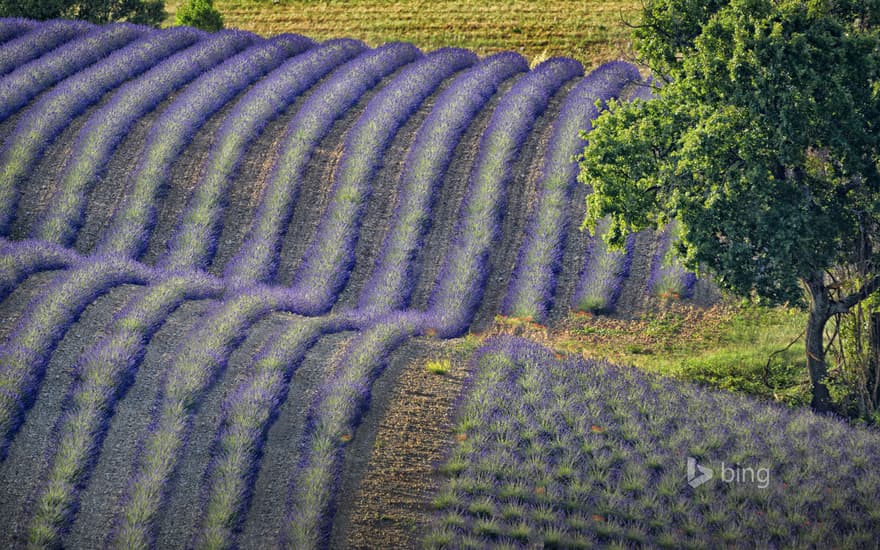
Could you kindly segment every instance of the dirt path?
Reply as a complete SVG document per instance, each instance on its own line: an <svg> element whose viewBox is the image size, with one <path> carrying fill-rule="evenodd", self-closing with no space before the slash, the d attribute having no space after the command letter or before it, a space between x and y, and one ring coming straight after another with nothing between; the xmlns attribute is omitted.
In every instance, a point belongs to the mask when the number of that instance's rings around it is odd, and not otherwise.
<svg viewBox="0 0 880 550"><path fill-rule="evenodd" d="M394 356L389 368L396 382L383 396L380 391L355 439L362 438L362 431L369 430L374 441L358 458L367 464L360 468L365 470L353 492L347 491L342 499L330 548L374 549L379 548L418 548L423 529L429 520L432 510L430 502L442 479L436 468L442 462L452 442L453 418L456 404L468 374L468 362L462 358L452 359L450 372L442 376L430 373L425 367L426 359L443 357L442 344L421 339L403 346ZM345 471L354 470L347 459Z"/></svg>
<svg viewBox="0 0 880 550"><path fill-rule="evenodd" d="M164 372L173 355L183 344L183 339L211 305L211 300L185 302L171 314L149 343L144 359L138 369L134 382L122 400L118 402L89 482L81 493L79 511L64 542L67 548L101 548L105 546L108 534L112 531L117 507L129 481L137 452L151 418L150 411L154 405Z"/></svg>
<svg viewBox="0 0 880 550"><path fill-rule="evenodd" d="M4 341L17 327L19 320L33 299L44 292L46 287L55 279L62 270L51 270L32 274L20 283L16 287L0 304L0 342Z"/></svg>
<svg viewBox="0 0 880 550"><path fill-rule="evenodd" d="M73 369L82 351L97 340L114 315L140 287L133 285L121 285L95 300L69 329L51 357L32 408L27 413L24 422L12 442L6 460L0 464L0 535L0 548L25 546L27 538L27 526L32 514L33 504L46 479L51 444L73 376Z"/></svg>
<svg viewBox="0 0 880 550"><path fill-rule="evenodd" d="M416 281L410 303L410 307L417 310L426 309L444 258L451 242L457 223L462 202L476 157L482 135L486 129L494 111L503 96L523 74L518 74L500 85L497 91L475 117L457 145L437 196L433 204L429 227L422 246L418 253L414 263L413 275Z"/></svg>
<svg viewBox="0 0 880 550"><path fill-rule="evenodd" d="M566 83L551 99L545 111L536 121L517 157L512 170L513 175L504 194L504 204L499 243L491 248L488 261L489 270L483 297L471 327L473 332L482 332L491 327L495 315L499 313L524 239L524 231L538 194L537 187L545 155L556 119L568 93L582 79L578 77Z"/></svg>

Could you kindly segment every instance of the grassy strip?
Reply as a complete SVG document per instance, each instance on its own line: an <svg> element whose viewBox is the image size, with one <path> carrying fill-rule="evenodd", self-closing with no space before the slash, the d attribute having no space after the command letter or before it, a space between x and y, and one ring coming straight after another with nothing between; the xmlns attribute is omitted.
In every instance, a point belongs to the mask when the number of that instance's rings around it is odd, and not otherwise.
<svg viewBox="0 0 880 550"><path fill-rule="evenodd" d="M125 283L144 284L149 280L150 272L136 263L113 258L107 258L83 263L58 275L45 294L35 297L17 327L0 347L0 439L0 457L4 456L11 438L23 420L25 412L33 402L50 356L58 343L88 304L115 286Z"/></svg>
<svg viewBox="0 0 880 550"><path fill-rule="evenodd" d="M64 412L53 433L57 435L51 446L49 475L35 502L28 529L28 542L31 547L59 547L62 535L72 520L78 503L79 492L86 482L97 457L115 405L132 382L149 340L176 307L186 300L216 297L222 291L222 285L208 277L199 275L173 275L140 292L115 316L107 334L83 353L75 366L76 376L69 390Z"/></svg>
<svg viewBox="0 0 880 550"><path fill-rule="evenodd" d="M598 224L594 235L589 237L589 244L576 289L572 299L572 308L578 311L601 314L613 312L625 281L629 274L634 251L635 235L627 236L624 251L610 249L603 239L608 227L607 219Z"/></svg>
<svg viewBox="0 0 880 550"><path fill-rule="evenodd" d="M329 204L320 221L315 235L304 257L303 264L295 275L293 285L311 304L315 314L328 310L347 281L354 264L355 247L359 234L360 222L372 189L372 179L381 163L386 149L399 129L444 80L456 72L472 65L477 60L473 52L457 49L441 49L427 55L408 66L372 99L347 137L340 162L336 171Z"/></svg>
<svg viewBox="0 0 880 550"><path fill-rule="evenodd" d="M92 64L128 43L138 36L130 27L118 25L105 25L97 28L89 33L69 41L58 48L28 63L17 66L0 81L0 121L4 120L46 89Z"/></svg>
<svg viewBox="0 0 880 550"><path fill-rule="evenodd" d="M36 238L67 245L72 243L81 224L89 190L99 178L116 148L136 121L154 108L171 94L248 45L248 40L240 35L221 33L209 37L192 46L204 34L179 26L181 51L165 60L138 78L122 86L107 105L94 113L78 135L70 155L62 170L61 177L48 210L35 231Z"/></svg>
<svg viewBox="0 0 880 550"><path fill-rule="evenodd" d="M225 120L212 147L204 174L195 188L194 194L174 233L166 253L159 264L170 269L195 267L204 268L214 251L226 197L234 176L248 147L269 121L278 116L304 92L330 71L366 48L358 41L342 39L327 42L287 61L254 86L237 104Z"/></svg>
<svg viewBox="0 0 880 550"><path fill-rule="evenodd" d="M258 40L254 45L198 78L166 110L152 127L139 162L132 176L132 187L114 213L109 227L96 248L100 253L121 255L137 258L146 246L156 218L156 195L165 186L170 175L172 164L202 125L231 99L285 61L289 57L303 51L311 46L311 41L299 36L280 36L268 41Z"/></svg>
<svg viewBox="0 0 880 550"><path fill-rule="evenodd" d="M108 91L147 70L179 48L177 41L180 33L164 31L144 32L142 27L124 27L133 36L143 34L142 38L122 48L86 69L66 79L38 99L36 104L27 110L18 122L14 131L7 139L0 155L0 234L6 233L15 213L18 197L18 187L47 147L71 120L99 101Z"/></svg>
<svg viewBox="0 0 880 550"><path fill-rule="evenodd" d="M407 156L398 185L400 193L392 224L392 229L387 233L376 266L359 299L359 308L382 312L403 309L408 302L414 287L413 261L428 229L432 204L456 147L471 121L504 81L528 69L525 59L518 54L507 52L487 58L458 77L438 98L436 104L418 132Z"/></svg>
<svg viewBox="0 0 880 550"><path fill-rule="evenodd" d="M499 103L481 140L477 159L470 180L454 241L446 258L436 287L430 299L429 312L436 325L434 329L440 336L449 337L459 335L467 329L480 302L489 268L487 264L489 249L496 241L500 226L501 207L504 190L511 176L513 162L538 116L545 110L552 95L567 81L582 74L581 65L572 59L555 59L544 62L517 82Z"/></svg>
<svg viewBox="0 0 880 550"><path fill-rule="evenodd" d="M279 153L271 175L243 244L239 251L225 268L224 275L239 281L244 285L270 280L275 271L283 234L289 224L298 195L302 177L315 148L321 140L330 130L335 120L342 116L367 91L379 83L384 77L420 56L420 52L412 45L395 43L365 52L336 70L309 98L291 121L283 140L285 145Z"/></svg>
<svg viewBox="0 0 880 550"><path fill-rule="evenodd" d="M325 383L310 411L302 446L304 454L293 478L289 508L289 517L282 534L281 545L288 548L309 549L323 547L326 543L332 518L332 511L345 445L350 442L363 414L368 406L372 383L381 371L390 353L405 340L421 331L424 317L420 314L399 313L390 315L363 332L350 346L336 367L334 377Z"/></svg>
<svg viewBox="0 0 880 550"><path fill-rule="evenodd" d="M48 246L42 242L26 240L20 241L10 241L0 238L0 302L10 294L18 284L30 275L42 271L66 268L82 260L76 253L62 247Z"/></svg>
<svg viewBox="0 0 880 550"><path fill-rule="evenodd" d="M625 23L638 23L641 4L632 0L437 0L427 3L414 0L395 0L380 2L365 0L333 0L317 2L313 0L283 0L279 3L256 0L214 0L214 4L223 14L227 26L249 30L267 36L283 32L298 32L320 39L348 36L376 45L397 40L412 42L426 51L449 46L468 48L482 56L508 50L516 51L533 60L563 55L576 58L589 68L628 55L631 29ZM167 0L166 9L170 14L166 24L171 24L178 2Z"/></svg>
<svg viewBox="0 0 880 550"><path fill-rule="evenodd" d="M879 434L803 410L794 411L739 396L647 375L637 370L583 360L564 360L530 341L502 337L489 342L473 357L478 373L461 415L456 447L442 469L450 478L433 502L440 512L426 541L429 547L475 548L490 545L516 545L575 548L648 546L663 548L736 546L857 547L872 544L878 534L880 515L875 503L880 477L869 461L880 449ZM715 470L715 478L701 485L688 485L687 457ZM718 466L722 463L742 475L734 483Z"/></svg>
<svg viewBox="0 0 880 550"><path fill-rule="evenodd" d="M556 278L560 269L564 246L564 232L569 223L568 216L572 193L577 181L578 166L574 158L586 146L582 131L591 129L592 121L601 112L597 102L604 103L617 96L628 83L641 80L638 70L628 63L616 62L603 65L588 75L569 93L555 122L542 167L538 199L527 226L524 242L520 252L503 308L506 314L522 317L531 317L542 323L551 307L556 287Z"/></svg>
<svg viewBox="0 0 880 550"><path fill-rule="evenodd" d="M3 55L0 59L0 76L5 75L18 67L27 63L82 35L96 27L88 22L59 20L40 24L25 34L3 44Z"/></svg>

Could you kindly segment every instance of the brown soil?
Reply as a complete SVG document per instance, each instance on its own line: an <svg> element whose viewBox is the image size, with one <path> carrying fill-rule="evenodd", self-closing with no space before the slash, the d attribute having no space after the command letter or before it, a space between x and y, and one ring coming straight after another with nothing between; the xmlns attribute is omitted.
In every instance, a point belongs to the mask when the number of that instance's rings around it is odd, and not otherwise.
<svg viewBox="0 0 880 550"><path fill-rule="evenodd" d="M44 293L46 288L59 274L61 270L52 270L33 274L23 280L15 288L0 304L0 341L4 341L17 328L18 322L34 298Z"/></svg>
<svg viewBox="0 0 880 550"><path fill-rule="evenodd" d="M504 193L504 204L499 243L491 248L488 265L489 269L483 297L471 327L472 332L481 332L491 326L495 315L499 313L525 236L524 231L537 196L537 186L541 173L543 161L554 125L567 94L579 81L579 76L563 85L551 99L546 109L535 122L513 165L512 176Z"/></svg>

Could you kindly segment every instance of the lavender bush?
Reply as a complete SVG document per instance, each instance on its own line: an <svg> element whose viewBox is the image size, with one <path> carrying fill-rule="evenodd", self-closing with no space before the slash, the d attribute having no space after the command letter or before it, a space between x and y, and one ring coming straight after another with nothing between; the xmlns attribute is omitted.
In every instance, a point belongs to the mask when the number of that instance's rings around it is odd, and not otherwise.
<svg viewBox="0 0 880 550"><path fill-rule="evenodd" d="M696 276L684 268L677 256L676 246L678 229L676 222L671 222L661 233L659 237L656 251L652 259L650 274L647 287L650 295L666 299L678 299L689 298L692 294L694 285L696 281Z"/></svg>
<svg viewBox="0 0 880 550"><path fill-rule="evenodd" d="M17 17L12 18L6 18L0 19L0 46L5 43L33 30L37 25L37 23L28 19Z"/></svg>
<svg viewBox="0 0 880 550"><path fill-rule="evenodd" d="M525 231L525 237L511 281L503 310L506 314L521 317L530 317L542 323L551 307L563 253L565 231L570 221L568 217L573 188L577 183L578 166L575 157L586 145L584 135L592 128L592 120L598 115L602 104L619 95L626 84L641 79L636 67L624 62L612 62L603 65L588 75L569 93L555 122L545 156L538 186L539 194Z"/></svg>
<svg viewBox="0 0 880 550"><path fill-rule="evenodd" d="M145 248L156 217L155 196L166 185L174 161L207 119L243 90L290 57L310 46L312 41L298 36L283 35L269 40L257 40L255 45L198 78L164 112L152 127L143 152L131 178L132 187L114 213L110 226L96 248L102 253L111 253L137 258Z"/></svg>
<svg viewBox="0 0 880 550"><path fill-rule="evenodd" d="M46 148L73 118L84 112L88 107L98 102L106 92L143 72L180 48L180 33L171 30L153 32L117 51L86 69L66 79L38 100L22 117L0 151L0 234L6 234L14 215L18 197L18 186L40 157Z"/></svg>
<svg viewBox="0 0 880 550"><path fill-rule="evenodd" d="M791 410L736 395L651 376L641 371L578 359L556 360L550 351L526 340L505 337L489 340L473 359L476 375L459 416L457 444L442 469L449 478L433 500L438 512L425 542L428 548L550 547L559 548L714 548L726 546L768 548L858 548L874 545L880 532L880 510L876 505L880 476L870 461L880 450L880 434L804 410ZM701 466L716 469L711 481L688 475L688 456Z"/></svg>
<svg viewBox="0 0 880 550"><path fill-rule="evenodd" d="M80 261L79 256L73 251L57 246L48 245L39 241L26 240L18 241L10 241L0 238L0 302L6 298L15 288L19 283L32 274L43 271L66 268Z"/></svg>
<svg viewBox="0 0 880 550"><path fill-rule="evenodd" d="M242 247L225 268L224 276L238 280L244 285L256 282L268 282L274 274L283 235L293 213L293 206L297 199L302 177L315 147L329 132L335 120L342 116L366 91L374 87L384 77L420 56L421 52L411 44L391 43L364 53L336 70L305 102L289 125L283 141L285 145L279 153L271 174Z"/></svg>
<svg viewBox="0 0 880 550"><path fill-rule="evenodd" d="M436 324L435 330L439 336L450 337L463 333L469 325L482 296L485 280L490 268L487 263L490 246L497 241L504 190L511 176L511 167L535 120L546 108L552 95L567 81L582 73L582 67L575 60L558 58L544 62L517 82L498 105L481 140L479 152L462 209L455 240L442 268L440 277L430 300L429 311Z"/></svg>
<svg viewBox="0 0 880 550"><path fill-rule="evenodd" d="M610 249L603 237L608 227L608 220L602 220L598 224L594 235L589 237L589 243L584 262L572 300L572 309L599 314L613 312L625 281L628 277L634 252L634 234L627 237L623 251Z"/></svg>
<svg viewBox="0 0 880 550"><path fill-rule="evenodd" d="M47 53L59 46L95 28L92 24L82 21L59 20L47 22L39 25L28 32L3 44L3 54L0 58L0 76L5 75L20 66Z"/></svg>
<svg viewBox="0 0 880 550"><path fill-rule="evenodd" d="M458 77L440 96L415 138L406 159L399 183L400 194L390 230L386 236L375 268L359 299L359 307L381 312L403 309L408 302L414 286L413 262L430 223L431 206L456 147L470 122L496 91L501 83L514 75L528 70L528 64L523 57L512 52L505 52L487 58Z"/></svg>
<svg viewBox="0 0 880 550"><path fill-rule="evenodd" d="M437 50L410 65L370 101L362 115L347 136L331 192L330 201L300 268L295 275L293 286L309 300L315 313L326 311L344 286L354 265L355 247L359 233L360 221L371 191L371 181L382 160L384 152L399 129L444 79L474 63L477 56L466 50L449 48Z"/></svg>
<svg viewBox="0 0 880 550"><path fill-rule="evenodd" d="M144 34L143 28L126 25L110 25L100 27L68 42L48 54L16 68L0 80L0 123L40 93L64 79L82 70Z"/></svg>
<svg viewBox="0 0 880 550"><path fill-rule="evenodd" d="M49 208L34 232L34 237L69 246L74 240L82 219L89 190L101 176L115 149L138 119L154 108L176 90L248 45L251 40L237 33L218 33L170 57L138 78L127 83L118 90L107 105L95 112L77 136L70 155L62 170L60 180ZM181 49L192 44L203 34L184 27L177 27L172 30L179 32Z"/></svg>
<svg viewBox="0 0 880 550"><path fill-rule="evenodd" d="M366 48L361 42L343 39L328 41L304 54L291 59L268 75L243 97L225 120L212 147L206 168L168 246L167 252L159 262L164 267L171 268L196 266L203 269L213 255L225 199L235 173L248 147L269 121L276 117L303 93L329 72Z"/></svg>

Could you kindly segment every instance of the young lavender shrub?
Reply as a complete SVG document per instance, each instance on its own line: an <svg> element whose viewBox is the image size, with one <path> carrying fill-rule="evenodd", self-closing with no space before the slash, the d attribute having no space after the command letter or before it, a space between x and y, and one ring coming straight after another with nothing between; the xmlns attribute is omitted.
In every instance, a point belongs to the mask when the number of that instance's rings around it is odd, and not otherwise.
<svg viewBox="0 0 880 550"><path fill-rule="evenodd" d="M374 270L359 299L359 307L385 313L406 307L414 287L413 263L427 231L433 202L456 147L471 121L504 81L528 69L527 61L520 55L510 51L488 57L461 74L443 91L414 139L403 168L398 185L400 192L390 230L386 236Z"/></svg>
<svg viewBox="0 0 880 550"><path fill-rule="evenodd" d="M0 59L0 76L3 76L17 68L87 33L96 27L91 24L83 21L65 20L56 20L38 24L28 32L2 44L3 50L3 55Z"/></svg>
<svg viewBox="0 0 880 550"><path fill-rule="evenodd" d="M471 174L454 241L441 269L441 274L429 302L429 316L437 321L436 333L444 338L462 334L469 325L481 299L485 281L491 266L487 265L490 246L495 242L500 227L501 207L505 186L511 177L512 165L535 121L546 108L552 95L567 81L583 73L579 62L569 59L557 58L546 61L520 79L502 99L495 111L481 139L477 158Z"/></svg>
<svg viewBox="0 0 880 550"><path fill-rule="evenodd" d="M76 137L72 150L62 169L60 180L48 208L34 232L34 237L68 246L72 244L81 225L88 193L101 176L114 151L136 121L153 109L175 91L248 45L251 40L239 34L217 33L193 45L204 33L183 27L168 30L178 32L181 50L142 75L119 88L108 104L94 113Z"/></svg>
<svg viewBox="0 0 880 550"><path fill-rule="evenodd" d="M677 224L673 221L661 232L658 242L657 250L652 260L651 269L648 284L648 292L653 296L665 299L680 299L689 298L692 294L694 285L696 281L696 276L684 268L678 258L676 248L677 240Z"/></svg>
<svg viewBox="0 0 880 550"><path fill-rule="evenodd" d="M600 314L613 312L624 282L629 275L634 251L634 235L629 235L626 240L624 251L610 250L603 237L608 227L608 220L601 220L598 225L594 234L590 239L584 263L572 301L572 306L575 310Z"/></svg>
<svg viewBox="0 0 880 550"><path fill-rule="evenodd" d="M283 235L289 224L298 195L303 175L315 148L329 132L334 122L346 112L366 92L378 84L384 77L420 56L421 52L412 44L392 43L365 52L335 70L325 82L311 94L289 124L271 174L241 248L224 269L224 276L238 281L243 285L269 281L275 273Z"/></svg>
<svg viewBox="0 0 880 550"><path fill-rule="evenodd" d="M577 163L573 158L586 144L585 138L592 126L592 121L599 113L602 104L619 95L625 85L640 78L637 68L625 62L613 62L603 65L592 72L570 91L555 122L545 155L538 187L540 191L525 231L525 237L510 284L503 310L505 314L517 317L531 317L542 323L551 305L563 253L565 227L569 225L568 213L573 189L577 182Z"/></svg>
<svg viewBox="0 0 880 550"><path fill-rule="evenodd" d="M15 129L5 142L0 155L0 234L6 234L14 217L18 199L18 187L48 146L73 119L98 102L107 92L142 73L178 50L180 33L165 31L146 32L142 37L63 81L38 99L17 122ZM142 27L134 27L134 31L142 30Z"/></svg>
<svg viewBox="0 0 880 550"><path fill-rule="evenodd" d="M45 55L27 63L18 65L0 80L0 122L5 120L39 94L62 80L84 69L122 47L143 34L143 29L126 25L106 25L97 28L66 43Z"/></svg>
<svg viewBox="0 0 880 550"><path fill-rule="evenodd" d="M254 45L198 78L169 106L152 126L139 161L132 175L130 190L114 212L108 229L97 246L98 252L116 254L137 258L146 247L156 218L156 195L167 183L173 163L198 130L208 119L234 97L291 56L309 47L312 43L303 37L282 35L269 40L255 39ZM238 33L243 31L224 31Z"/></svg>
<svg viewBox="0 0 880 550"><path fill-rule="evenodd" d="M158 263L164 268L205 267L213 255L222 222L222 214L230 186L247 149L271 120L276 118L302 94L328 73L366 48L362 43L354 40L342 39L329 41L287 61L254 85L236 105L224 121L211 148L205 170L185 210L180 219L164 254Z"/></svg>
<svg viewBox="0 0 880 550"><path fill-rule="evenodd" d="M360 223L372 189L372 180L382 161L384 153L399 129L442 82L453 74L472 65L478 59L473 52L455 48L443 48L435 51L414 62L403 70L369 102L361 116L347 135L342 156L335 171L335 180L330 192L330 200L301 266L294 277L293 288L298 289L311 300L314 313L320 313L329 309L348 280L355 261L355 249L359 234Z"/></svg>
<svg viewBox="0 0 880 550"><path fill-rule="evenodd" d="M0 45L4 45L8 42L25 34L38 27L41 23L28 19L19 17L9 17L0 19Z"/></svg>
<svg viewBox="0 0 880 550"><path fill-rule="evenodd" d="M133 380L150 338L176 307L186 300L216 297L223 288L218 281L204 275L173 275L137 293L114 318L107 334L81 355L74 369L76 375L67 393L65 409L56 427L50 447L48 476L37 497L28 528L29 544L41 547L58 546L75 513L78 503L79 492L86 482L95 462L115 406Z"/></svg>
<svg viewBox="0 0 880 550"><path fill-rule="evenodd" d="M6 298L15 288L21 282L34 273L51 270L68 268L82 259L73 251L59 246L31 240L8 241L0 237L0 302Z"/></svg>
<svg viewBox="0 0 880 550"><path fill-rule="evenodd" d="M455 465L440 495L469 495L465 503L448 502L473 516L472 521L453 525L439 513L426 537L426 544L440 539L449 547L464 547L480 539L486 546L501 547L507 537L519 544L549 547L711 547L746 544L759 547L829 547L838 543L853 548L873 545L880 531L876 501L880 478L868 459L880 450L880 434L804 410L791 410L742 396L656 377L637 370L579 359L555 360L552 352L526 340L496 336L474 354L475 377L459 415L460 439L446 463ZM687 478L687 456L714 470L714 478L692 487ZM518 445L506 434L519 435ZM498 541L493 525L500 525Z"/></svg>
<svg viewBox="0 0 880 550"><path fill-rule="evenodd" d="M35 296L15 329L0 346L0 457L4 457L13 435L23 420L25 412L33 402L52 352L71 326L83 311L94 299L120 284L145 284L150 280L151 272L136 263L115 258L101 258L93 257L87 262L81 262L70 270L60 273L49 286L45 293Z"/></svg>
<svg viewBox="0 0 880 550"><path fill-rule="evenodd" d="M323 384L309 412L301 446L304 454L293 477L287 520L281 536L281 546L295 548L317 548L326 542L332 521L333 507L345 446L352 438L369 403L372 385L384 367L391 352L407 339L422 332L424 323L424 315L415 313L395 313L375 322L355 339L331 371L335 374Z"/></svg>

